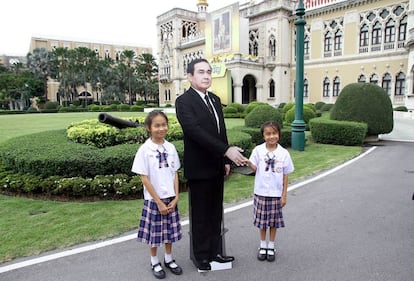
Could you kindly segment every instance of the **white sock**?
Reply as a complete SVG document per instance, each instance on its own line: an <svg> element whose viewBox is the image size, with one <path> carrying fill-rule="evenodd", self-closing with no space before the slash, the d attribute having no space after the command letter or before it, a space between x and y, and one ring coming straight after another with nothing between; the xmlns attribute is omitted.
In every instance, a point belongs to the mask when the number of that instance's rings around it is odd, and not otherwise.
<svg viewBox="0 0 414 281"><path fill-rule="evenodd" d="M159 262L158 256L151 256L151 264L154 265L158 264Z"/></svg>
<svg viewBox="0 0 414 281"><path fill-rule="evenodd" d="M165 262L167 263L171 262L169 265L170 268L175 268L179 266L174 262L171 261L173 261L172 255L170 254L165 254Z"/></svg>
<svg viewBox="0 0 414 281"><path fill-rule="evenodd" d="M165 252L165 262L168 263L172 261L173 259L172 260L172 255L170 254L166 254Z"/></svg>
<svg viewBox="0 0 414 281"><path fill-rule="evenodd" d="M267 248L267 244L266 240L261 240L260 243L260 248L266 249Z"/></svg>
<svg viewBox="0 0 414 281"><path fill-rule="evenodd" d="M274 249L275 247L275 242L273 241L269 241L268 246L269 249Z"/></svg>

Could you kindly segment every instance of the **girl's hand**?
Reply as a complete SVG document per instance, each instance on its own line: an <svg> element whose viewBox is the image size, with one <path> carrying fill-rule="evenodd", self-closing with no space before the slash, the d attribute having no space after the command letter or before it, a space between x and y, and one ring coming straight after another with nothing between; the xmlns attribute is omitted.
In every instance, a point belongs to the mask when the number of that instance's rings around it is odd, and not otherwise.
<svg viewBox="0 0 414 281"><path fill-rule="evenodd" d="M282 196L281 199L281 204L282 208L286 205L287 201L286 203L287 199L286 201L286 196Z"/></svg>
<svg viewBox="0 0 414 281"><path fill-rule="evenodd" d="M168 211L169 213L174 211L175 208L178 203L178 197L176 196L168 205L168 207L167 205Z"/></svg>
<svg viewBox="0 0 414 281"><path fill-rule="evenodd" d="M168 214L169 210L168 212L168 207L166 206L164 202L160 201L156 203L158 204L157 205L159 212L163 215L164 215Z"/></svg>

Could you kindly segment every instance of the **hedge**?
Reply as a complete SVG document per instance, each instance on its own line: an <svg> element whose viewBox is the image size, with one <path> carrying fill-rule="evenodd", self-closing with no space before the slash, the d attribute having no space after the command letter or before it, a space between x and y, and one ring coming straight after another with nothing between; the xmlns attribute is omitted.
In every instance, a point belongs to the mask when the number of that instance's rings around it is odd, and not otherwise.
<svg viewBox="0 0 414 281"><path fill-rule="evenodd" d="M345 145L348 146L359 145L363 144L368 128L367 123L348 121L341 121L331 120L323 118L315 118L310 120L310 129L312 137L316 142L327 144Z"/></svg>

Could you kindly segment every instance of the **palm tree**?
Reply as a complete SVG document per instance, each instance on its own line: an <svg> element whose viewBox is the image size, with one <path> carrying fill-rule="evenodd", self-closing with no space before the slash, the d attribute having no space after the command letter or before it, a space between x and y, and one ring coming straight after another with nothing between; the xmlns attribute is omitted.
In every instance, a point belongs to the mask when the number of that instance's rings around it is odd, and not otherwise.
<svg viewBox="0 0 414 281"><path fill-rule="evenodd" d="M121 64L125 64L126 68L127 75L128 91L129 99L129 103L131 106L133 101L132 98L132 92L131 83L132 75L134 70L134 66L136 63L136 55L134 51L130 50L124 50L121 54Z"/></svg>
<svg viewBox="0 0 414 281"><path fill-rule="evenodd" d="M152 84L157 84L158 68L155 58L151 54L147 53L142 53L138 58L138 62L137 69L139 78L144 84L142 88L143 89L144 99L146 103L149 96L158 96L158 87L153 87ZM155 89L157 89L155 93Z"/></svg>
<svg viewBox="0 0 414 281"><path fill-rule="evenodd" d="M50 75L50 53L47 49L43 48L37 48L33 50L33 53L28 53L27 58L27 65L30 71L37 77L38 77L43 80L44 84L44 97L46 102L47 100L47 84L48 78Z"/></svg>

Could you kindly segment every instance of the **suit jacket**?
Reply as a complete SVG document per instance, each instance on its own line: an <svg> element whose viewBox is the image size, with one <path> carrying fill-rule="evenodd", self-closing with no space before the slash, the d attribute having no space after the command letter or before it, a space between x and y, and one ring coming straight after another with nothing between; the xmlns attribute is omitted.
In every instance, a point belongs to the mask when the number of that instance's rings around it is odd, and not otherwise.
<svg viewBox="0 0 414 281"><path fill-rule="evenodd" d="M184 161L183 159L184 174L187 179L210 179L219 176L223 177L224 173L224 165L229 161L224 155L229 146L226 131L220 98L209 91L210 100L217 113L220 125L220 133L218 132L217 125L215 118L210 112L206 104L195 90L190 87L187 91L176 99L175 107L178 120L181 125L184 136Z"/></svg>

